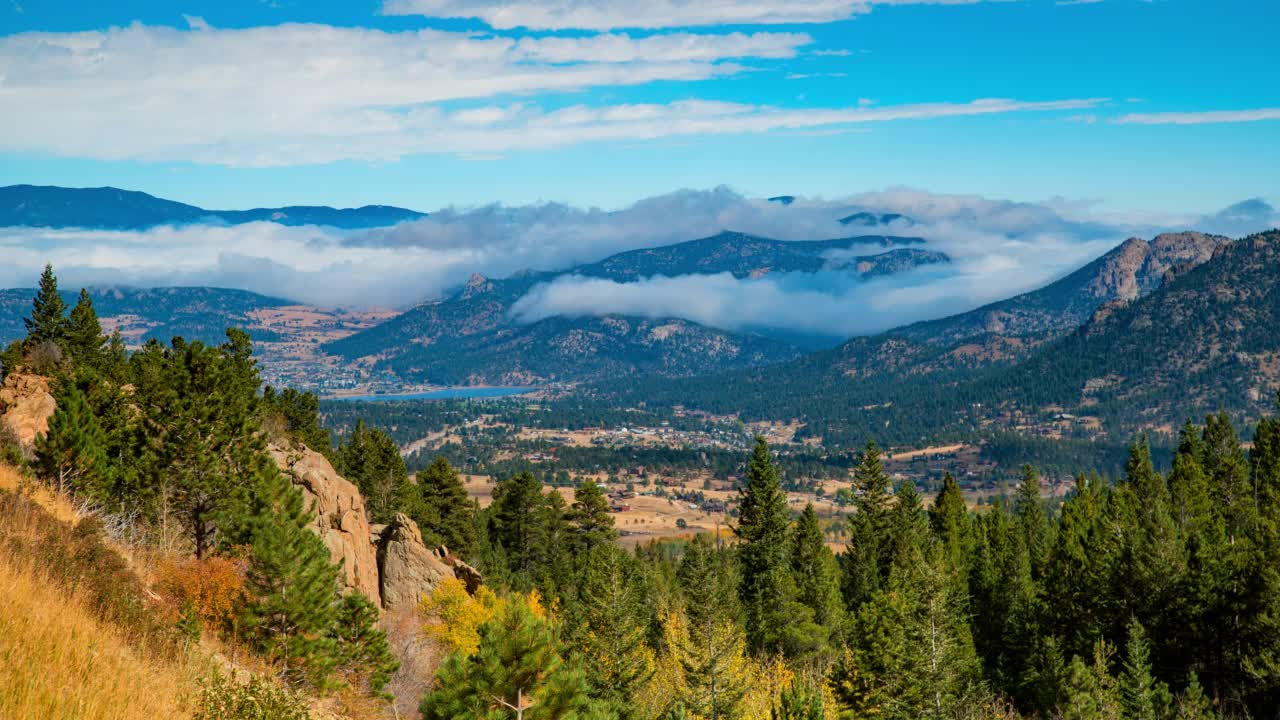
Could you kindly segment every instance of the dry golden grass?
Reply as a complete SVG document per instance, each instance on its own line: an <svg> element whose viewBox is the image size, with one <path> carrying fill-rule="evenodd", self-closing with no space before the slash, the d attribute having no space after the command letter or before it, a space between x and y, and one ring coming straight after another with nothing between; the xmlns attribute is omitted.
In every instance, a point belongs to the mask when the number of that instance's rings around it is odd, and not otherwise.
<svg viewBox="0 0 1280 720"><path fill-rule="evenodd" d="M22 488L30 493L31 499L37 503L57 519L73 525L78 521L79 515L73 505L63 496L25 478L19 471L7 465L0 464L0 491L17 491Z"/></svg>
<svg viewBox="0 0 1280 720"><path fill-rule="evenodd" d="M188 717L196 689L197 667L190 665L140 656L116 629L97 621L76 598L67 596L37 572L8 556L0 556L0 683L0 717L10 720L155 720Z"/></svg>

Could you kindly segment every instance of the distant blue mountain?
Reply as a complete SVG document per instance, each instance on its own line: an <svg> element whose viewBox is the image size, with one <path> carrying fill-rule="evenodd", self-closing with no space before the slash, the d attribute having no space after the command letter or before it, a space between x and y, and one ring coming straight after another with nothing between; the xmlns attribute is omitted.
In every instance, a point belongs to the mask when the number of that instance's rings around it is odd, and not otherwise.
<svg viewBox="0 0 1280 720"><path fill-rule="evenodd" d="M289 226L322 225L348 229L382 227L426 217L424 213L397 207L376 205L345 209L322 206L296 206L242 210L210 210L153 196L146 193L112 188L67 188L51 186L14 185L0 188L0 226L67 227L120 230L140 230L160 225L197 223L232 224L267 221Z"/></svg>
<svg viewBox="0 0 1280 720"><path fill-rule="evenodd" d="M911 218L897 213L888 213L878 214L864 211L851 214L838 220L841 224L866 227L872 227L889 224L896 221L909 225L915 224Z"/></svg>

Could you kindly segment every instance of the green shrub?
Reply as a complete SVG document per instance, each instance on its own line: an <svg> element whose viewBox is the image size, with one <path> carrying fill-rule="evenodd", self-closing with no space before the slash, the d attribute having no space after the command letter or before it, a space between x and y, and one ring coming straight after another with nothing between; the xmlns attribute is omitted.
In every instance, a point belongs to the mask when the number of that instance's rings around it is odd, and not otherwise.
<svg viewBox="0 0 1280 720"><path fill-rule="evenodd" d="M299 695L256 675L251 677L247 683L239 684L216 671L202 682L200 705L192 720L309 720L310 716L305 703Z"/></svg>

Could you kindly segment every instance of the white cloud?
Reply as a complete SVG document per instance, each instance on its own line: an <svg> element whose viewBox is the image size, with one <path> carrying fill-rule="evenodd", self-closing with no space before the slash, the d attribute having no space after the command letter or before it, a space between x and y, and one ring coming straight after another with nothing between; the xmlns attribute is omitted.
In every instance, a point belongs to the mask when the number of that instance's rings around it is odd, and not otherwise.
<svg viewBox="0 0 1280 720"><path fill-rule="evenodd" d="M620 252L705 237L729 229L790 241L882 233L925 237L929 248L947 253L954 262L898 276L862 282L844 273L765 277L761 283L721 277L653 279L623 287L563 278L525 300L520 310L525 319L556 313L624 312L654 316L674 315L733 329L753 324L840 334L871 331L913 320L948 314L1041 285L1085 263L1131 235L1149 236L1161 230L1194 228L1240 235L1280 223L1280 215L1264 200L1252 199L1206 217L1098 216L1086 202L1021 203L970 195L940 195L912 189L894 189L833 199L798 198L787 207L722 189L678 191L613 210L575 208L561 204L440 210L425 219L371 232L257 223L234 226L161 227L141 232L0 228L0 287L31 287L46 261L53 263L66 287L123 283L138 286L203 285L239 288L326 306L403 306L438 297L476 272L500 278L527 268L558 272ZM916 223L877 228L842 226L837 220L857 210L904 213Z"/></svg>
<svg viewBox="0 0 1280 720"><path fill-rule="evenodd" d="M108 160L184 161L235 166L262 166L329 162L344 159L380 161L416 154L450 153L471 155L599 141L642 140L677 135L762 132L899 120L1014 112L1089 109L1099 100L1075 99L1040 102L1000 99L878 107L792 109L691 99L662 104L576 105L549 110L533 100L511 97L675 80L692 81L744 72L743 59L791 57L812 39L801 33L666 34L637 38L618 33L576 37L515 38L431 30L399 32L293 24L237 30L207 28L191 31L135 25L101 32L20 34L0 39L0 151L31 151Z"/></svg>
<svg viewBox="0 0 1280 720"><path fill-rule="evenodd" d="M876 6L927 4L948 5L974 4L984 0L618 0L384 0L383 9L385 14L478 19L497 29L527 28L543 30L568 29L607 30L621 28L662 28L741 24L787 24L826 23L843 20L871 11Z"/></svg>
<svg viewBox="0 0 1280 720"><path fill-rule="evenodd" d="M1113 120L1117 124L1163 125L1189 125L1250 122L1280 119L1280 108L1264 108L1249 110L1171 112L1126 114Z"/></svg>

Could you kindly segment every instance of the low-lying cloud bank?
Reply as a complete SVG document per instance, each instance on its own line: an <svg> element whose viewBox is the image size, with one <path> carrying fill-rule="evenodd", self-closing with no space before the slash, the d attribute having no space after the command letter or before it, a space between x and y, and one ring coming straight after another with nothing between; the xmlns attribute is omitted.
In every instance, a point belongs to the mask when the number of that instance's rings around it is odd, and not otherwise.
<svg viewBox="0 0 1280 720"><path fill-rule="evenodd" d="M256 223L231 227L202 226L161 227L141 232L0 228L0 287L31 287L45 261L54 263L66 288L87 285L206 285L239 288L325 306L406 306L441 297L476 272L499 278L524 269L561 271L623 251L701 238L728 229L785 240L825 239L866 234L893 234L925 237L928 248L948 253L953 263L865 281L842 272L769 276L756 280L738 280L727 276L657 277L626 285L570 276L536 289L517 306L514 318L526 322L553 315L621 313L653 317L677 316L727 329L774 329L835 335L877 331L905 322L949 314L1039 286L1082 265L1132 235L1147 237L1164 230L1195 229L1237 236L1280 225L1280 214L1262 199L1251 199L1207 216L1121 216L1096 213L1088 205L1063 201L1020 203L968 195L941 195L913 189L894 189L837 199L801 198L786 206L722 189L681 191L646 199L620 210L582 209L560 204L444 209L423 220L368 232ZM900 213L915 221L874 228L842 225L838 219L859 210Z"/></svg>

